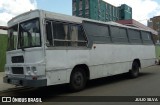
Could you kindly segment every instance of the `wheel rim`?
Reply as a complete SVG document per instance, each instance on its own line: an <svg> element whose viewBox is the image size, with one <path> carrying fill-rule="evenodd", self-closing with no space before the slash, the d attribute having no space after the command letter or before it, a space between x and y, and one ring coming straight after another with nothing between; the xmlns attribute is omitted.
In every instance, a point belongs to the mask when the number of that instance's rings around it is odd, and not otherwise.
<svg viewBox="0 0 160 105"><path fill-rule="evenodd" d="M82 73L78 72L76 72L74 76L73 83L76 87L78 87L82 86L83 82L83 77Z"/></svg>

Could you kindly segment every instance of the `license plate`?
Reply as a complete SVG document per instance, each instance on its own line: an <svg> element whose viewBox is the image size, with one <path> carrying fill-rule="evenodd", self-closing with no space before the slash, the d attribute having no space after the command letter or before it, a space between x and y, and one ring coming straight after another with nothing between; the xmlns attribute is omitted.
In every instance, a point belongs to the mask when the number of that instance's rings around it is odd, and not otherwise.
<svg viewBox="0 0 160 105"><path fill-rule="evenodd" d="M19 85L19 80L11 80L11 83L15 85Z"/></svg>

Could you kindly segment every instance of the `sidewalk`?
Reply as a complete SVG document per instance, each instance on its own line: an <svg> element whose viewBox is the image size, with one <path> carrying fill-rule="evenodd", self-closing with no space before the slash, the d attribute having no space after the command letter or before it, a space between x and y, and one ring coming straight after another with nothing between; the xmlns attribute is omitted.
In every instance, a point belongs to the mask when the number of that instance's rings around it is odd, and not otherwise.
<svg viewBox="0 0 160 105"><path fill-rule="evenodd" d="M13 85L8 84L4 83L3 82L3 77L5 76L4 72L0 72L0 92L6 90L13 88L15 88L15 86Z"/></svg>

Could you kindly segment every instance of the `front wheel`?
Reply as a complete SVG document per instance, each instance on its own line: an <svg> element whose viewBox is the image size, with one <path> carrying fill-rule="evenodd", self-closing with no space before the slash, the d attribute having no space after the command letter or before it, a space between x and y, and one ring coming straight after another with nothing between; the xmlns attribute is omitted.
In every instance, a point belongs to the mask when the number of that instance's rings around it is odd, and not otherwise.
<svg viewBox="0 0 160 105"><path fill-rule="evenodd" d="M139 71L140 67L138 63L136 62L134 62L132 66L132 68L129 72L129 74L131 78L135 78L139 76Z"/></svg>
<svg viewBox="0 0 160 105"><path fill-rule="evenodd" d="M86 73L82 70L84 69L78 68L77 68L72 72L70 80L70 89L73 91L79 91L85 88L87 79L86 78Z"/></svg>

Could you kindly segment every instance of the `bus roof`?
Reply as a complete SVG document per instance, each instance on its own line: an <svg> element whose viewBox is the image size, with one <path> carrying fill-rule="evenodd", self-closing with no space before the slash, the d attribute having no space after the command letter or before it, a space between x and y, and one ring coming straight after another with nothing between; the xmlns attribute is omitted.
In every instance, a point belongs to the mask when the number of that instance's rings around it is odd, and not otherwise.
<svg viewBox="0 0 160 105"><path fill-rule="evenodd" d="M16 22L18 23L19 21L26 20L30 18L38 17L42 16L44 18L59 20L71 22L75 23L79 23L79 24L83 22L83 21L87 21L95 23L110 25L115 26L126 28L134 29L138 30L149 31L141 28L138 28L124 25L111 21L107 22L99 21L91 19L84 18L73 16L71 16L63 14L51 12L43 10L36 9L38 10L32 10L28 12L22 14L15 17L8 22L8 24L10 27L12 23L13 24L12 22Z"/></svg>

